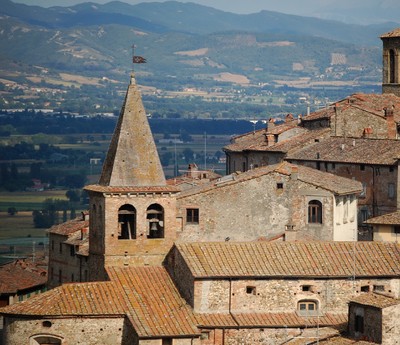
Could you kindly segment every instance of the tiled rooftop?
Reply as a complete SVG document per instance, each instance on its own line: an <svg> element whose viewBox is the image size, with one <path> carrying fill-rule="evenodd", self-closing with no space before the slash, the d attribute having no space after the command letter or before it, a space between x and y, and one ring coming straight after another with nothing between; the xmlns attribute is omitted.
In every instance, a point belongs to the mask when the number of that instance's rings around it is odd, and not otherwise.
<svg viewBox="0 0 400 345"><path fill-rule="evenodd" d="M136 187L134 186L130 187L119 186L114 186L90 185L84 187L85 190L103 193L115 193L120 194L118 193L126 194L133 193L131 194L144 193L175 193L179 191L176 187L172 186L148 186Z"/></svg>
<svg viewBox="0 0 400 345"><path fill-rule="evenodd" d="M400 211L390 213L386 214L372 218L368 219L365 223L369 224L373 224L392 225L400 225Z"/></svg>
<svg viewBox="0 0 400 345"><path fill-rule="evenodd" d="M309 327L318 327L337 326L345 324L347 321L347 314L327 314L316 317L303 317L293 312L291 313L242 313L220 314L196 314L197 325L201 328L213 327L218 328L241 327L293 327L300 327L306 325Z"/></svg>
<svg viewBox="0 0 400 345"><path fill-rule="evenodd" d="M2 313L14 315L49 316L119 316L123 317L127 316L141 337L156 336L174 336L198 334L194 317L191 310L179 293L165 269L161 267L139 267L135 268L110 268L108 272L111 280L107 282L98 282L65 284L21 303L0 309Z"/></svg>
<svg viewBox="0 0 400 345"><path fill-rule="evenodd" d="M342 195L358 193L362 191L362 186L360 182L352 180L303 166L298 166L287 162L283 162L278 164L256 168L243 173L230 175L231 178L225 177L223 179L189 189L182 192L178 197L179 198L200 193L204 193L216 188L220 188L244 181L254 179L266 175L274 173L278 173L289 176L296 170L297 172L297 179L320 188L330 191L336 194Z"/></svg>
<svg viewBox="0 0 400 345"><path fill-rule="evenodd" d="M135 268L110 268L108 272L112 281L122 293L119 295L127 306L127 314L129 319L141 337L159 335L169 336L190 335L198 334L195 321L190 307L180 295L171 278L163 267L139 267Z"/></svg>
<svg viewBox="0 0 400 345"><path fill-rule="evenodd" d="M37 267L33 264L24 260L16 260L16 261L0 266L0 294L15 294L22 290L43 286L47 283L47 278L46 271Z"/></svg>
<svg viewBox="0 0 400 345"><path fill-rule="evenodd" d="M308 342L304 342L303 344L311 344L332 345L371 345L375 344L368 341L362 340L357 340L340 336L335 336L333 337L329 337L325 339L317 339L313 342L312 343ZM288 345L293 345L290 343L288 343Z"/></svg>
<svg viewBox="0 0 400 345"><path fill-rule="evenodd" d="M72 220L62 223L61 224L52 226L48 231L50 233L54 234L65 235L67 236L71 234L75 233L79 231L79 233L81 229L89 226L89 221L87 220L82 220L81 218L77 218Z"/></svg>
<svg viewBox="0 0 400 345"><path fill-rule="evenodd" d="M400 37L400 28L397 28L380 36L382 38L396 37Z"/></svg>
<svg viewBox="0 0 400 345"><path fill-rule="evenodd" d="M347 163L385 165L393 165L397 163L397 159L400 158L400 140L378 139L360 139L337 137L330 137L320 142L316 142L296 152L290 154L285 158L288 160L305 161L340 162Z"/></svg>
<svg viewBox="0 0 400 345"><path fill-rule="evenodd" d="M400 245L392 243L372 242L251 242L235 243L218 242L214 243L180 243L175 245L195 278L224 277L351 277L400 277Z"/></svg>
<svg viewBox="0 0 400 345"><path fill-rule="evenodd" d="M391 306L398 305L400 304L400 300L391 297L376 293L365 293L351 300L350 303L354 302L354 303L380 308L386 308Z"/></svg>

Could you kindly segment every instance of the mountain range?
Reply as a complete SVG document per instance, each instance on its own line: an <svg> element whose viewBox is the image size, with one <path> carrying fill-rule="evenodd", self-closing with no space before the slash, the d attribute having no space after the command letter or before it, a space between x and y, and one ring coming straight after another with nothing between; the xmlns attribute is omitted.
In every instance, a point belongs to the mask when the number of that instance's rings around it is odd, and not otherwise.
<svg viewBox="0 0 400 345"><path fill-rule="evenodd" d="M288 80L300 78L325 78L379 82L381 62L381 43L378 36L397 27L396 23L363 26L328 20L290 15L269 11L246 15L226 12L202 5L172 1L157 3L142 3L135 5L114 1L102 5L88 2L68 7L57 6L46 8L15 3L9 0L0 0L0 78L15 81L57 78L61 72L88 77L104 77L121 81L132 67L132 54L144 55L148 63L136 68L141 72L141 83L167 90L176 88L178 84L193 88L218 82L223 85L233 83L229 76L236 76L245 84L271 83L275 80Z"/></svg>

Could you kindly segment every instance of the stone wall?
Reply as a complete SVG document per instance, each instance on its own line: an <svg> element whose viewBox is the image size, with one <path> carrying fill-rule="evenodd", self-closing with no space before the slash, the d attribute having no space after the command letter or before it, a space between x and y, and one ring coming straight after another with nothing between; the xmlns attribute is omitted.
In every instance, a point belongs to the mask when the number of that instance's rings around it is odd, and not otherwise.
<svg viewBox="0 0 400 345"><path fill-rule="evenodd" d="M330 313L347 313L349 301L368 287L371 292L375 286L384 286L385 291L398 295L398 280L382 279L357 279L354 283L351 277L340 279L272 279L262 278L255 280L237 279L195 280L195 292L194 311L200 313L246 313L250 312L259 313L274 313L297 312L299 301L311 301L315 302L321 314Z"/></svg>
<svg viewBox="0 0 400 345"><path fill-rule="evenodd" d="M90 254L91 280L104 280L104 274L99 268L106 266L153 265L160 265L171 247L176 237L176 199L174 195L167 194L147 193L127 193L129 192L103 195L99 193L92 193L91 198L91 209L97 216L90 216L90 243L89 252ZM119 239L120 228L118 212L120 208L125 205L131 205L135 211L135 236L131 239ZM149 234L151 225L148 218L148 208L155 204L159 205L163 210L162 224L163 228L163 237L159 238L151 238Z"/></svg>
<svg viewBox="0 0 400 345"><path fill-rule="evenodd" d="M397 210L397 204L398 170L397 166L377 166L356 164L336 163L335 164L329 163L319 162L320 170L326 171L339 176L357 180L363 184L365 192L358 196L358 209L366 209L368 212L368 218L395 211ZM294 159L291 163L307 166L313 168L317 168L317 162L296 161ZM392 184L394 188L394 194L389 194L389 184Z"/></svg>
<svg viewBox="0 0 400 345"><path fill-rule="evenodd" d="M64 243L68 238L69 236L50 233L49 238L49 256L48 279L48 288L53 288L62 284L62 283L77 282L83 282L87 280L88 276L88 257L76 255L74 246Z"/></svg>
<svg viewBox="0 0 400 345"><path fill-rule="evenodd" d="M182 196L178 196L177 202L178 210L178 216L182 218L182 228L179 234L178 241L222 241L226 240L237 241L251 241L259 239L268 238L284 233L288 224L294 225L300 236L304 234L323 240L334 240L333 230L334 226L333 217L333 212L335 205L334 197L331 193L307 184L295 178L276 173L272 173L243 181L233 182L226 182L211 190ZM323 224L308 224L308 202L315 199L321 201L323 208ZM199 208L199 224L186 223L185 216L187 208Z"/></svg>
<svg viewBox="0 0 400 345"><path fill-rule="evenodd" d="M103 345L113 345L118 344L125 345L132 344L131 340L133 336L133 332L128 325L126 325L123 318L108 318L104 317L100 318L75 318L33 319L29 320L25 319L15 319L7 317L5 322L3 343L9 345L18 345L25 344L36 345L40 343L34 339L37 337L51 337L55 339L60 339L62 344Z"/></svg>

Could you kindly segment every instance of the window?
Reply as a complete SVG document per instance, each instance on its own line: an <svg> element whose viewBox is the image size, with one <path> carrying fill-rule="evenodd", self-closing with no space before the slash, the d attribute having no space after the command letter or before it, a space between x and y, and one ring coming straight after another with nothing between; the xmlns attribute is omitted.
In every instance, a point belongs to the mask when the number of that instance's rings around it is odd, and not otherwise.
<svg viewBox="0 0 400 345"><path fill-rule="evenodd" d="M298 305L297 309L300 315L304 316L317 315L318 309L318 304L316 301L308 300L303 300L298 302Z"/></svg>
<svg viewBox="0 0 400 345"><path fill-rule="evenodd" d="M249 294L256 295L256 287L254 286L247 286L246 289L246 293Z"/></svg>
<svg viewBox="0 0 400 345"><path fill-rule="evenodd" d="M191 208L186 210L186 222L189 223L193 223L198 224L199 222L199 209L198 209Z"/></svg>
<svg viewBox="0 0 400 345"><path fill-rule="evenodd" d="M395 62L395 53L393 49L392 48L389 52L389 83L393 83L397 82L395 80L396 71Z"/></svg>
<svg viewBox="0 0 400 345"><path fill-rule="evenodd" d="M400 226L398 225L394 225L393 228L393 232L396 234L400 234Z"/></svg>
<svg viewBox="0 0 400 345"><path fill-rule="evenodd" d="M277 183L277 189L283 189L283 183Z"/></svg>
<svg viewBox="0 0 400 345"><path fill-rule="evenodd" d="M374 285L373 287L373 291L385 291L385 289L384 285Z"/></svg>
<svg viewBox="0 0 400 345"><path fill-rule="evenodd" d="M309 202L308 207L308 223L321 224L322 224L322 204L320 201L316 200L313 200Z"/></svg>
<svg viewBox="0 0 400 345"><path fill-rule="evenodd" d="M62 251L62 243L59 243L59 252L61 255Z"/></svg>
<svg viewBox="0 0 400 345"><path fill-rule="evenodd" d="M301 288L302 291L307 292L313 292L313 286L311 285L302 285Z"/></svg>
<svg viewBox="0 0 400 345"><path fill-rule="evenodd" d="M30 343L28 344L37 345L60 345L62 344L62 340L59 338L53 336L47 335L41 335L37 336L37 335L32 338Z"/></svg>
<svg viewBox="0 0 400 345"><path fill-rule="evenodd" d="M125 204L119 208L118 213L118 239L125 240L136 239L136 211L133 206L129 204Z"/></svg>
<svg viewBox="0 0 400 345"><path fill-rule="evenodd" d="M362 333L364 332L364 317L361 315L356 315L355 318L355 332Z"/></svg>
<svg viewBox="0 0 400 345"><path fill-rule="evenodd" d="M164 236L164 210L162 206L158 204L153 204L148 207L147 211L148 231L148 238L163 238Z"/></svg>
<svg viewBox="0 0 400 345"><path fill-rule="evenodd" d="M59 277L58 281L61 285L62 281L62 270L59 270Z"/></svg>
<svg viewBox="0 0 400 345"><path fill-rule="evenodd" d="M162 341L162 345L172 345L173 343L173 342L172 338L163 338Z"/></svg>
<svg viewBox="0 0 400 345"><path fill-rule="evenodd" d="M370 290L370 286L368 285L364 285L366 286L361 286L361 292L369 292Z"/></svg>
<svg viewBox="0 0 400 345"><path fill-rule="evenodd" d="M360 170L363 171L365 171L365 165L363 164L360 165Z"/></svg>
<svg viewBox="0 0 400 345"><path fill-rule="evenodd" d="M70 256L75 256L75 247L76 246L72 245L70 247Z"/></svg>
<svg viewBox="0 0 400 345"><path fill-rule="evenodd" d="M388 183L388 198L390 199L394 199L395 197L395 184L393 183Z"/></svg>

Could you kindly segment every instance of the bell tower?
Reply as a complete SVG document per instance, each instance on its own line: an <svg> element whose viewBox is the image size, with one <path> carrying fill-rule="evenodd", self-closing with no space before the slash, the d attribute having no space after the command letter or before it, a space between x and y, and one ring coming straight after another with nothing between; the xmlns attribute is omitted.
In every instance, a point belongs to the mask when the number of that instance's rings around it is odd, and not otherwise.
<svg viewBox="0 0 400 345"><path fill-rule="evenodd" d="M380 37L383 42L383 72L382 89L382 93L392 93L400 97L400 63L399 59L400 47L400 27L390 32L384 34Z"/></svg>
<svg viewBox="0 0 400 345"><path fill-rule="evenodd" d="M174 242L176 235L176 197L177 189L166 184L165 178L138 88L133 72L127 92L103 167L102 173L98 184L86 186L90 201L90 219L89 256L90 280L106 280L105 267L112 266L161 265L162 261Z"/></svg>

